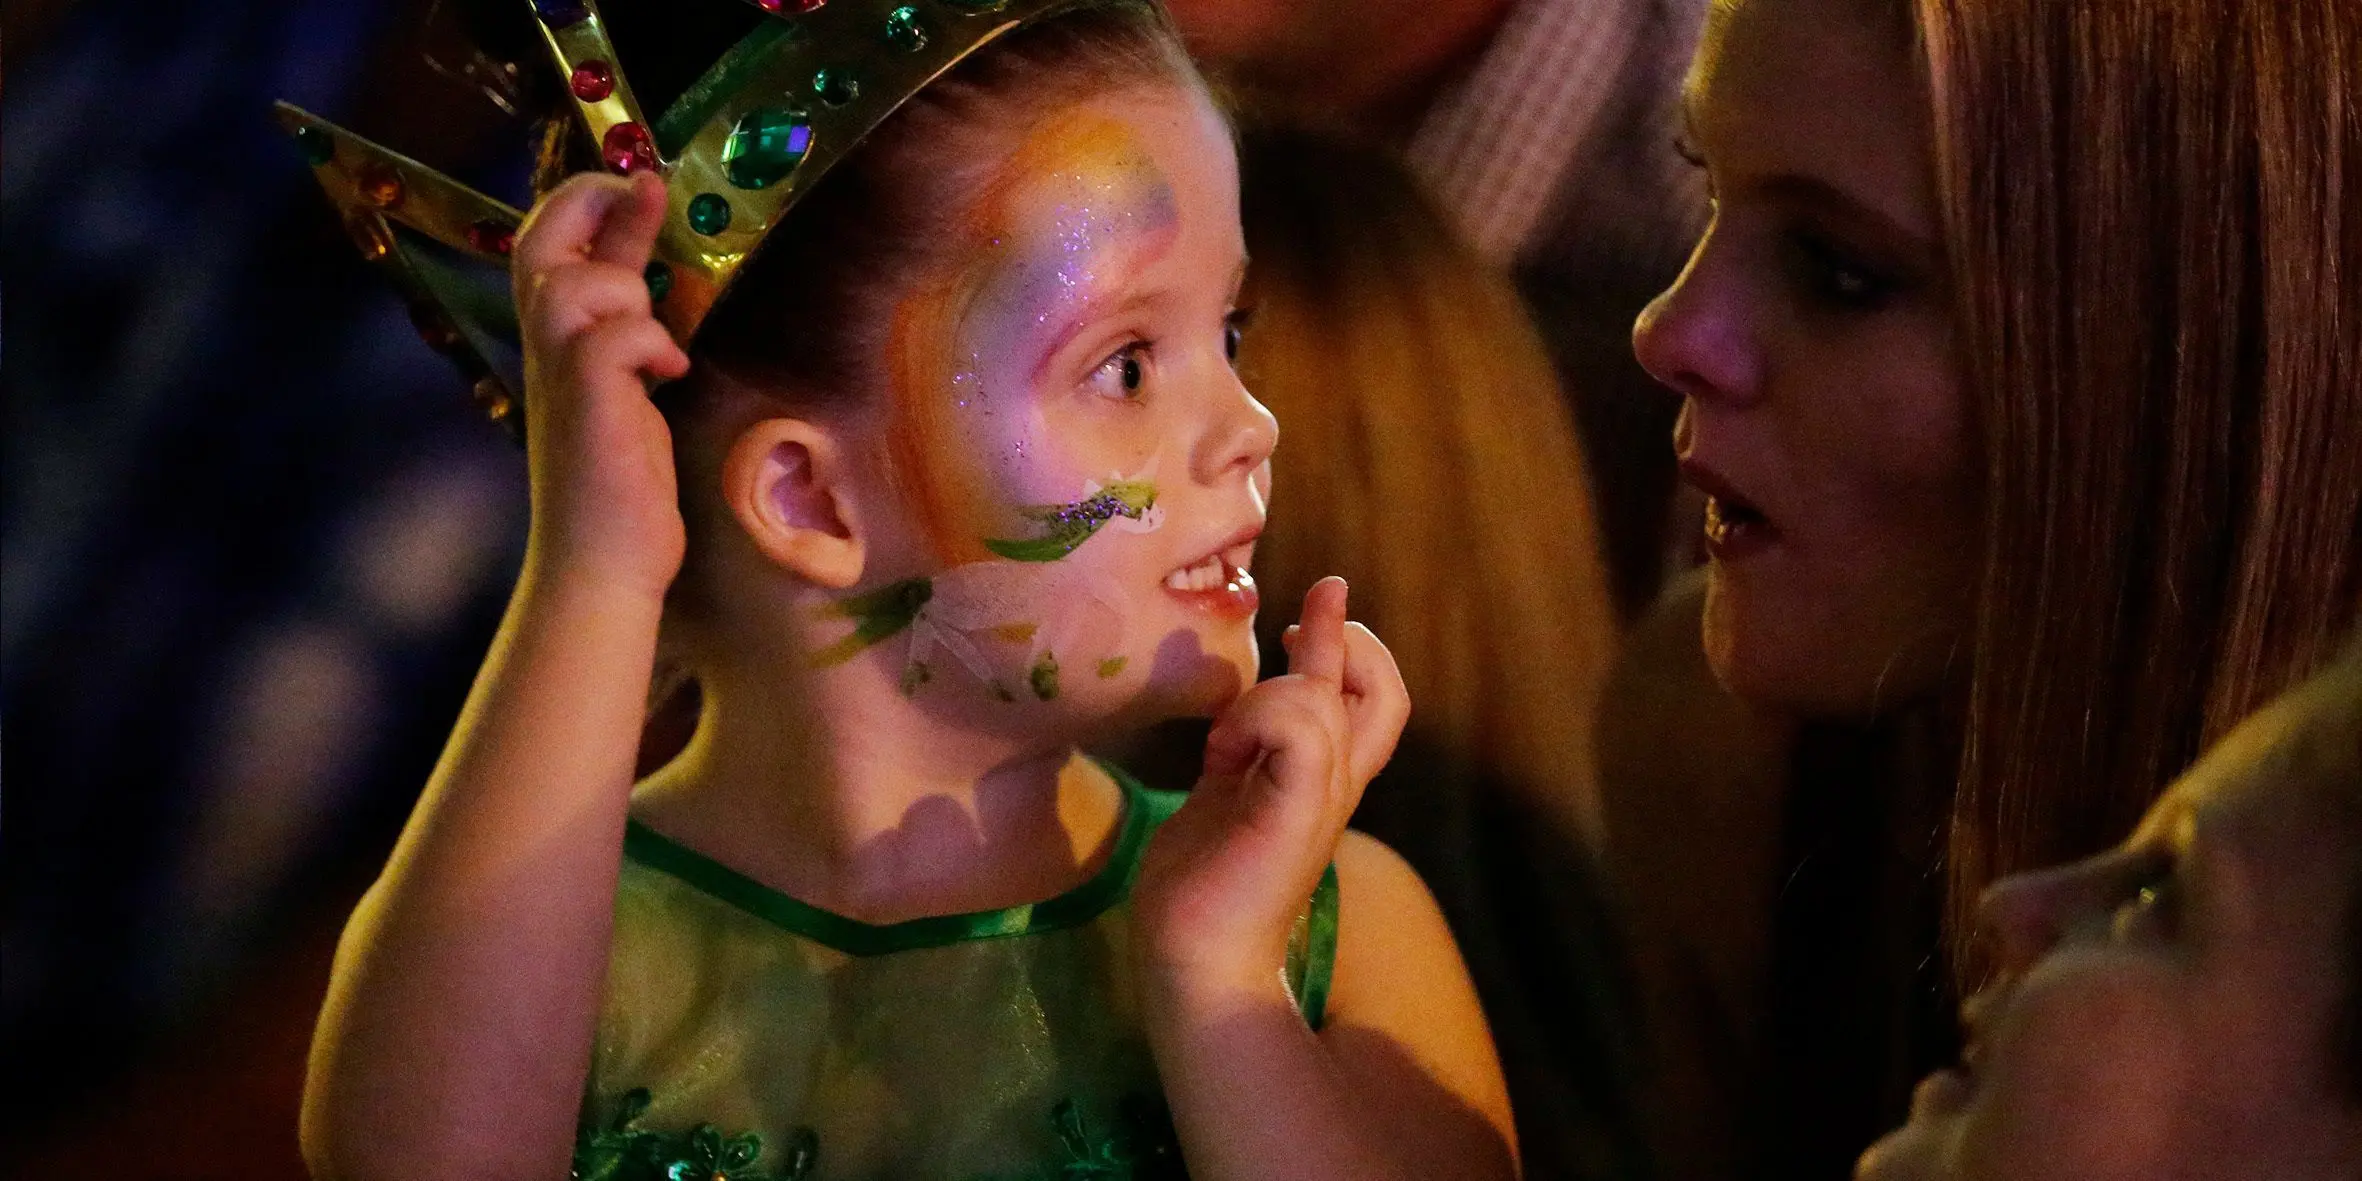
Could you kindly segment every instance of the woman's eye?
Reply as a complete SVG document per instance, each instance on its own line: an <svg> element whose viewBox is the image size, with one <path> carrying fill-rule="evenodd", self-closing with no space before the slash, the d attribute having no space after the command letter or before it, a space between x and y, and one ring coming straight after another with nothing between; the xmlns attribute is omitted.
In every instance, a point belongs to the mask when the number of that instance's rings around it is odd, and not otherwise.
<svg viewBox="0 0 2362 1181"><path fill-rule="evenodd" d="M1817 301L1832 307L1850 310L1873 310L1883 305L1896 288L1895 284L1874 269L1855 260L1844 251L1812 235L1799 233L1795 240L1800 266L1800 276L1808 293Z"/></svg>
<svg viewBox="0 0 2362 1181"><path fill-rule="evenodd" d="M1108 357L1089 375L1088 384L1101 395L1122 400L1132 400L1138 397L1145 380L1145 342L1133 342Z"/></svg>
<svg viewBox="0 0 2362 1181"><path fill-rule="evenodd" d="M2179 928L2180 885L2169 864L2141 884L2131 896L2118 905L2111 918L2111 935L2119 942L2158 940L2171 938Z"/></svg>

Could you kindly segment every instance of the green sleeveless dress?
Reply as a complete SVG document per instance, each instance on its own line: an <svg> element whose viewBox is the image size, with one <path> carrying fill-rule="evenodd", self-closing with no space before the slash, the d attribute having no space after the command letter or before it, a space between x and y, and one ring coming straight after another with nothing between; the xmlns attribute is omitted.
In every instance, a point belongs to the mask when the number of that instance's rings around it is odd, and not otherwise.
<svg viewBox="0 0 2362 1181"><path fill-rule="evenodd" d="M627 830L611 959L572 1173L583 1181L1034 1181L1185 1177L1147 1043L1129 967L1130 890L1149 836L1186 796L1149 789L1110 767L1125 796L1115 849L1101 872L1058 898L1003 910L872 925L821 910L763 886L636 823ZM1308 1023L1320 1026L1334 960L1338 898L1333 867L1299 919L1286 968L1292 993Z"/></svg>

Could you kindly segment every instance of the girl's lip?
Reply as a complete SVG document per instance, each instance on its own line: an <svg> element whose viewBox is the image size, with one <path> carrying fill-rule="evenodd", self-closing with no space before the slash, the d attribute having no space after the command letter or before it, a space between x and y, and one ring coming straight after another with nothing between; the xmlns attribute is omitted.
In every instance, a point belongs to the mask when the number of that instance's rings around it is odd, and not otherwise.
<svg viewBox="0 0 2362 1181"><path fill-rule="evenodd" d="M1259 606L1259 592L1251 574L1239 565L1226 561L1227 573L1222 585L1205 590L1177 590L1167 586L1165 591L1191 608L1225 619L1248 619L1255 614Z"/></svg>

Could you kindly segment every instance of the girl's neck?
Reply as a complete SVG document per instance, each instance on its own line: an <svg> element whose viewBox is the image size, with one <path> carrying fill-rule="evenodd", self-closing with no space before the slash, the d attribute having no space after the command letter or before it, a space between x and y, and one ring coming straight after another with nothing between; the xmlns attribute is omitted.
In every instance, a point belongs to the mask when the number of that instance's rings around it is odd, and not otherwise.
<svg viewBox="0 0 2362 1181"><path fill-rule="evenodd" d="M872 923L1004 907L1051 897L1081 882L1103 860L1121 820L1123 792L1106 772L1064 743L1034 748L934 718L889 684L853 675L798 693L770 681L740 685L708 679L698 733L682 756L650 778L635 797L634 814L656 829L790 896L845 916Z"/></svg>

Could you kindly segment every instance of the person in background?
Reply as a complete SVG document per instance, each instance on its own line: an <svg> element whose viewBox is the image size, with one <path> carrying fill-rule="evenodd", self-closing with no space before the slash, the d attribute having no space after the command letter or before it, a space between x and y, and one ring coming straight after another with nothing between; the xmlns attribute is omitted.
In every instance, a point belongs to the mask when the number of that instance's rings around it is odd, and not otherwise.
<svg viewBox="0 0 2362 1181"><path fill-rule="evenodd" d="M2362 317L2362 243L2350 194L2362 157L2362 9L2353 6L2139 0L2092 10L2027 0L1743 0L1715 6L1689 87L1686 145L1714 193L1715 216L1683 276L1637 323L1636 354L1684 403L1676 444L1686 478L1709 495L1705 584L1638 629L1631 659L1647 663L1686 630L1718 684L1752 705L1811 725L1701 726L1716 693L1657 693L1641 718L1616 699L1601 733L1608 861L1632 899L1638 959L1660 1047L1655 1109L1674 1175L1832 1176L1904 1113L1911 1080L1953 1055L1949 981L1979 982L1981 960L1943 947L1985 885L2007 874L2085 856L2124 837L2168 782L2245 715L2322 665L2353 618L2362 572ZM1763 795L1712 795L1671 780L1675 763L1762 767L1793 772Z"/></svg>
<svg viewBox="0 0 2362 1181"><path fill-rule="evenodd" d="M1665 148L1679 132L1679 83L1707 5L1701 0L1177 0L1170 6L1195 55L1265 109L1345 128L1397 147L1480 256L1511 272L1558 364L1589 463L1611 584L1627 618L1651 601L1669 561L1668 515L1683 521L1670 561L1687 564L1696 513L1674 511L1675 471L1659 445L1673 413L1632 360L1626 339L1633 315L1674 276L1705 218L1699 179Z"/></svg>
<svg viewBox="0 0 2362 1181"><path fill-rule="evenodd" d="M2240 724L2152 807L2131 838L2113 850L2064 867L2012 876L1989 888L1979 907L1999 978L1961 1012L1972 1042L1964 1065L1921 1084L1908 1122L1865 1154L1858 1175L1865 1181L2329 1181L2362 1175L2362 643L2344 661Z"/></svg>
<svg viewBox="0 0 2362 1181"><path fill-rule="evenodd" d="M1639 1145L1622 1079L1633 1052L1624 1042L1615 945L1586 841L1597 822L1588 727L1617 639L1580 449L1548 355L1507 280L1471 248L1391 152L1334 135L1250 121L1242 137L1242 217L1252 264L1245 302L1255 319L1241 341L1241 376L1279 419L1285 441L1255 575L1276 602L1301 593L1332 569L1350 580L1359 617L1386 632L1416 707L1395 762L1373 782L1355 822L1404 855L1431 884L1471 968L1504 1058L1528 1178L1635 1176ZM1263 621L1268 653L1279 651L1279 619Z"/></svg>

